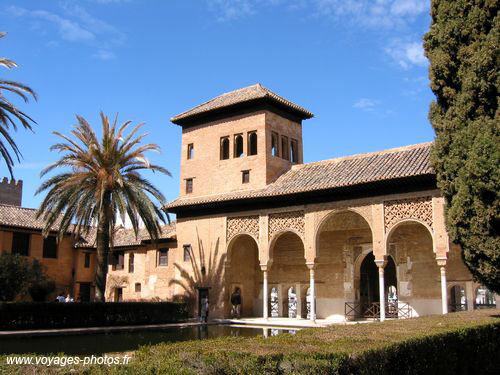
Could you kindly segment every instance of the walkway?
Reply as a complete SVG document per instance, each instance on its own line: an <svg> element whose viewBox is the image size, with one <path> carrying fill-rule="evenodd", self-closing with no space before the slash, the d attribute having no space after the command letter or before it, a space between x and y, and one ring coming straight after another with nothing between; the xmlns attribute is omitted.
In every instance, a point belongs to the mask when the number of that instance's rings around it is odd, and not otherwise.
<svg viewBox="0 0 500 375"><path fill-rule="evenodd" d="M314 322L307 319L302 319L279 317L265 319L263 318L251 318L229 319L214 320L220 323L240 325L248 326L263 327L297 328L312 328L325 327L333 325L350 325L371 322L369 321L345 321L322 319L318 319Z"/></svg>

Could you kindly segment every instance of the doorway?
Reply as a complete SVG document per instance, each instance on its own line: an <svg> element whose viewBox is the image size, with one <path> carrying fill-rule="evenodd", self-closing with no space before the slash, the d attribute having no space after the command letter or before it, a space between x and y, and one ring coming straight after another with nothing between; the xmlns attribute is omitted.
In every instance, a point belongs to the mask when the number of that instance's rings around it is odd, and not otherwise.
<svg viewBox="0 0 500 375"><path fill-rule="evenodd" d="M380 302L379 287L379 278L378 267L375 262L375 258L372 251L366 255L361 264L360 269L360 312L363 317L378 317L380 313L378 308L374 307ZM385 293L384 300L387 307L386 314L392 317L397 317L398 306L397 295L397 275L395 262L391 256L388 256L387 263L384 270L384 289Z"/></svg>
<svg viewBox="0 0 500 375"><path fill-rule="evenodd" d="M91 289L91 284L89 283L80 283L79 288L79 293L80 301L83 302L88 302L90 301Z"/></svg>
<svg viewBox="0 0 500 375"><path fill-rule="evenodd" d="M209 288L199 288L198 291L198 317L202 318L201 317L201 315L202 307L201 309L202 304L202 300L207 297L207 301L211 301L209 299ZM207 319L208 317L208 310L207 312Z"/></svg>

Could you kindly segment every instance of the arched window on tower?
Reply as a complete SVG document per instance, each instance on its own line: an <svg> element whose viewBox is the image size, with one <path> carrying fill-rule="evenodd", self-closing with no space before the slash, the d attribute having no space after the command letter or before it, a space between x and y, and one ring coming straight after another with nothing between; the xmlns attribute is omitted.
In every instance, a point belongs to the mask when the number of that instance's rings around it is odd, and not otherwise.
<svg viewBox="0 0 500 375"><path fill-rule="evenodd" d="M247 142L248 155L257 155L257 136L256 131L254 131L248 133L248 144Z"/></svg>
<svg viewBox="0 0 500 375"><path fill-rule="evenodd" d="M220 141L220 158L221 160L225 160L229 159L229 150L230 146L229 137L225 136L227 137L222 137Z"/></svg>
<svg viewBox="0 0 500 375"><path fill-rule="evenodd" d="M271 138L271 146L272 156L278 157L279 156L278 135L277 133L273 132L272 131Z"/></svg>
<svg viewBox="0 0 500 375"><path fill-rule="evenodd" d="M297 163L299 162L298 147L298 141L294 139L291 139L291 159L292 163Z"/></svg>
<svg viewBox="0 0 500 375"><path fill-rule="evenodd" d="M243 138L241 134L237 134L234 138L234 156L235 158L242 157L243 155Z"/></svg>

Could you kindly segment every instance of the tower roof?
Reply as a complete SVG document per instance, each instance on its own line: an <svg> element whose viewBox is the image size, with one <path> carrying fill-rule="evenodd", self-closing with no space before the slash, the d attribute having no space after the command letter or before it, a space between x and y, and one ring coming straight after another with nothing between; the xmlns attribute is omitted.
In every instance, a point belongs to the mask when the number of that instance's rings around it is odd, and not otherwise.
<svg viewBox="0 0 500 375"><path fill-rule="evenodd" d="M264 103L271 104L279 108L292 113L300 119L308 119L314 117L313 113L298 105L276 94L258 83L254 85L243 88L223 94L171 118L171 121L175 124L182 125L197 118L204 117L212 113L219 113L229 109L235 109L247 106L253 103L257 104Z"/></svg>

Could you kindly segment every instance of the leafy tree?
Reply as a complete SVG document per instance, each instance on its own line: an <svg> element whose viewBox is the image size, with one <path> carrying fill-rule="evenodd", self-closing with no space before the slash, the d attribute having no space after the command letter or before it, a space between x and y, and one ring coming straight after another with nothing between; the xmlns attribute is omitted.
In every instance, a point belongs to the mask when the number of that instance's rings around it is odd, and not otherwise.
<svg viewBox="0 0 500 375"><path fill-rule="evenodd" d="M46 274L43 265L39 261L35 259L32 265L30 275L30 280L28 290L28 292L31 297L33 301L40 302L46 301L47 297L54 291L56 286L54 281L48 278Z"/></svg>
<svg viewBox="0 0 500 375"><path fill-rule="evenodd" d="M28 287L31 279L32 273L31 275L32 268L26 257L17 254L4 253L0 255L0 301L12 301Z"/></svg>
<svg viewBox="0 0 500 375"><path fill-rule="evenodd" d="M436 97L430 108L429 118L436 133L432 156L432 162L437 175L438 185L446 200L446 222L451 239L461 245L463 258L467 266L476 279L491 290L500 293L500 199L500 127L498 90L500 82L499 67L500 29L499 0L433 0L431 5L432 25L425 37L425 52L430 61L430 73L431 87Z"/></svg>
<svg viewBox="0 0 500 375"><path fill-rule="evenodd" d="M4 159L11 176L13 176L12 168L14 161L9 151L8 145L11 149L19 162L21 153L9 132L11 126L16 131L17 129L16 120L19 121L24 128L31 130L31 123L35 123L33 119L19 109L4 96L4 92L10 92L20 97L27 103L30 96L36 100L36 94L32 89L22 83L6 80L0 78L0 136L3 140L0 137L0 154ZM0 58L0 65L8 69L18 67L15 62L6 58ZM0 39L7 34L4 32L0 32Z"/></svg>
<svg viewBox="0 0 500 375"><path fill-rule="evenodd" d="M126 122L117 129L117 119L111 126L108 118L101 112L102 138L98 139L93 129L83 117L77 115L77 124L71 132L74 138L55 132L53 133L63 139L63 143L54 144L51 149L65 154L56 162L49 166L41 172L42 177L57 168L69 168L70 170L53 176L43 183L36 194L48 190L47 194L40 207L37 216L43 218L45 235L57 222L60 237L70 230L77 236L89 231L93 224L97 225L96 245L97 251L96 287L96 298L101 301L105 300L106 279L110 244L118 213L124 223L127 215L137 236L140 221L142 221L152 240L157 240L161 232L160 221L165 223L165 216L159 205L152 201L151 197L161 204L165 201L163 194L147 180L140 176L141 169L171 175L165 168L150 163L144 154L149 151L160 151L159 147L154 144L138 145L146 134L134 137L143 124L136 125L126 136L125 132L132 121Z"/></svg>

